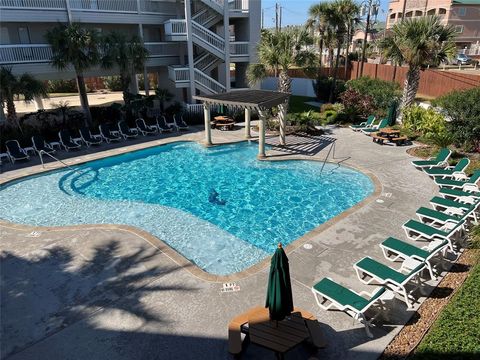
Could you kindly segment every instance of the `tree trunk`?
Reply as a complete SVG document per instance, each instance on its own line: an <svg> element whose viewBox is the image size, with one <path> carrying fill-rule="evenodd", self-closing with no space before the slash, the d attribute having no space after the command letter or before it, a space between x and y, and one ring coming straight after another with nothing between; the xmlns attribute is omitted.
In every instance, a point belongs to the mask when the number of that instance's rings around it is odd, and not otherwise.
<svg viewBox="0 0 480 360"><path fill-rule="evenodd" d="M323 39L324 38L320 37L319 44L319 73L321 73L322 61L323 45Z"/></svg>
<svg viewBox="0 0 480 360"><path fill-rule="evenodd" d="M401 110L413 104L418 90L420 77L420 68L409 68L408 73L407 71L406 78L404 84L401 106ZM399 121L401 122L402 118L402 112L400 111Z"/></svg>
<svg viewBox="0 0 480 360"><path fill-rule="evenodd" d="M7 118L6 116L7 123L9 123L11 127L15 127L22 131L20 124L17 117L16 110L13 98L8 97L6 100Z"/></svg>
<svg viewBox="0 0 480 360"><path fill-rule="evenodd" d="M120 80L122 88L124 104L128 105L130 101L129 92L130 94L129 90L131 79L129 75L127 74L121 74L120 76Z"/></svg>
<svg viewBox="0 0 480 360"><path fill-rule="evenodd" d="M329 76L331 76L332 75L333 67L334 49L333 48L329 48Z"/></svg>
<svg viewBox="0 0 480 360"><path fill-rule="evenodd" d="M338 73L339 61L341 45L341 41L338 41L337 52L336 56L336 60L333 75L333 79L332 86L330 90L329 101L331 103L333 103L336 86L337 75Z"/></svg>
<svg viewBox="0 0 480 360"><path fill-rule="evenodd" d="M351 29L351 24L349 23L347 27L347 39L346 44L345 63L344 76L344 80L347 81L348 69L349 62L348 59L349 52L349 48L351 41L351 33L350 35Z"/></svg>
<svg viewBox="0 0 480 360"><path fill-rule="evenodd" d="M279 71L278 86L279 91L291 94L291 81L292 81L288 74L287 70L281 70ZM288 102L286 102L285 107L285 111L287 114L288 108Z"/></svg>
<svg viewBox="0 0 480 360"><path fill-rule="evenodd" d="M84 112L85 118L85 126L90 127L92 123L92 119L88 102L87 92L86 89L84 78L82 73L77 72L77 87L79 92L81 105Z"/></svg>

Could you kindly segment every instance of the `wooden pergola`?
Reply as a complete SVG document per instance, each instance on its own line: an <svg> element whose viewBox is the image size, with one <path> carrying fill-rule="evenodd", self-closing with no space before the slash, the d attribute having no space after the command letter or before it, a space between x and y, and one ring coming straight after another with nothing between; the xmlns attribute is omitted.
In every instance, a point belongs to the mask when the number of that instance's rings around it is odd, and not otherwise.
<svg viewBox="0 0 480 360"><path fill-rule="evenodd" d="M250 130L251 110L257 110L259 114L259 147L258 158L265 158L265 133L266 111L274 107L278 107L278 115L280 123L280 144L285 145L286 107L285 105L289 98L289 94L275 91L259 90L247 89L249 90L239 90L210 95L200 96L194 96L192 98L203 102L204 110L205 132L205 141L207 145L212 145L211 132L210 106L215 105L221 105L244 110L245 116L245 138L251 138Z"/></svg>

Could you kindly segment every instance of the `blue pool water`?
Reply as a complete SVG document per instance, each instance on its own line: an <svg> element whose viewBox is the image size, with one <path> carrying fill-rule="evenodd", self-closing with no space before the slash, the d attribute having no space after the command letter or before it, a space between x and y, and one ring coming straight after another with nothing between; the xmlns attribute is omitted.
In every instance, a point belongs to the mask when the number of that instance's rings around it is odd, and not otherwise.
<svg viewBox="0 0 480 360"><path fill-rule="evenodd" d="M0 188L0 218L15 222L46 226L103 223L127 224L143 228L163 240L186 257L208 272L223 275L243 270L273 253L278 241L287 244L359 202L373 192L373 184L366 175L350 169L327 164L321 174L322 163L311 161L289 161L273 162L256 160L257 144L243 143L207 148L192 142L180 142L95 161L80 165L73 170L63 170L25 179Z"/></svg>

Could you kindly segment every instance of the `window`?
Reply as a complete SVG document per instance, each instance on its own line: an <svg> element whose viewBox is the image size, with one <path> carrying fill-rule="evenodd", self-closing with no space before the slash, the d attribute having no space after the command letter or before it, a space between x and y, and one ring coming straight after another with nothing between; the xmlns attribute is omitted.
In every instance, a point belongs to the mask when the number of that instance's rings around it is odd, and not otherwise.
<svg viewBox="0 0 480 360"><path fill-rule="evenodd" d="M419 10L415 11L415 15L416 17L424 15L423 14L423 12L421 11L417 11Z"/></svg>
<svg viewBox="0 0 480 360"><path fill-rule="evenodd" d="M390 15L390 19L394 20L396 16L396 14L394 13Z"/></svg>
<svg viewBox="0 0 480 360"><path fill-rule="evenodd" d="M438 12L439 15L443 15L446 14L446 9L444 8L440 8Z"/></svg>
<svg viewBox="0 0 480 360"><path fill-rule="evenodd" d="M430 16L431 16L435 15L436 11L436 9L431 9L427 11L427 15Z"/></svg>
<svg viewBox="0 0 480 360"><path fill-rule="evenodd" d="M407 18L412 17L413 13L413 11L410 11L406 13L405 16Z"/></svg>
<svg viewBox="0 0 480 360"><path fill-rule="evenodd" d="M454 27L456 33L463 33L463 27L464 29L463 25L457 25L456 27L455 25L455 29Z"/></svg>
<svg viewBox="0 0 480 360"><path fill-rule="evenodd" d="M466 14L466 8L464 7L460 7L462 8L458 8L457 11L458 16L465 16Z"/></svg>

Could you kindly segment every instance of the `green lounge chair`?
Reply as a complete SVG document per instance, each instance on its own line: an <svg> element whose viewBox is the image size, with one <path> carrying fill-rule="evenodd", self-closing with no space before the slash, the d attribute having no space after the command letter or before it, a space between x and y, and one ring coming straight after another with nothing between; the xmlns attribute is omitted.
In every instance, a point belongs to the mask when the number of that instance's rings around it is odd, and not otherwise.
<svg viewBox="0 0 480 360"><path fill-rule="evenodd" d="M428 168L424 169L425 173L431 177L434 178L438 177L443 178L451 178L453 177L457 179L462 178L466 179L467 177L464 171L468 166L470 164L470 160L467 158L463 158L454 166L450 166L443 168Z"/></svg>
<svg viewBox="0 0 480 360"><path fill-rule="evenodd" d="M480 192L469 192L451 188L449 188L443 187L445 188L440 188L439 193L439 195L445 198L455 200L460 202L469 203L473 203L477 200L480 199Z"/></svg>
<svg viewBox="0 0 480 360"><path fill-rule="evenodd" d="M416 216L417 215L420 221L428 225L435 225L444 226L448 222L456 223L463 218L459 215L450 214L443 212L424 207L420 207L416 212Z"/></svg>
<svg viewBox="0 0 480 360"><path fill-rule="evenodd" d="M365 313L370 308L376 303L380 303L380 307L383 311L383 301L387 299L393 299L393 293L384 287L377 287L371 294L363 291L359 293L349 289L329 278L324 278L311 288L313 294L319 307L325 310L329 310L333 307L348 314L360 322L364 324L366 332L368 337L372 338L373 336L370 331L371 322L375 319L377 315L369 320L367 320Z"/></svg>
<svg viewBox="0 0 480 360"><path fill-rule="evenodd" d="M355 131L359 131L363 129L367 129L373 126L374 120L375 122L375 117L374 115L370 115L367 120L368 121L362 122L357 125L352 125L348 127Z"/></svg>
<svg viewBox="0 0 480 360"><path fill-rule="evenodd" d="M404 261L400 269L394 269L375 260L370 257L366 257L358 261L354 266L354 268L360 281L366 284L370 284L375 282L388 287L393 291L403 295L405 302L409 308L413 308L413 302L410 298L412 292L421 287L420 273L425 269L426 265L425 261L420 261L410 258ZM417 284L412 291L407 291L406 286L411 280L416 280Z"/></svg>
<svg viewBox="0 0 480 360"><path fill-rule="evenodd" d="M388 125L388 119L384 118L376 125L374 125L370 128L363 129L361 130L363 134L369 135L379 130L387 127Z"/></svg>
<svg viewBox="0 0 480 360"><path fill-rule="evenodd" d="M423 223L419 222L415 220L410 220L403 224L402 226L408 238L415 241L420 240L431 241L436 239L447 240L449 248L454 254L458 254L453 245L453 240L454 236L460 233L460 237L464 229L465 220L460 220L457 224L451 223L447 223L445 227L440 228L436 228Z"/></svg>
<svg viewBox="0 0 480 360"><path fill-rule="evenodd" d="M431 263L431 259L440 254L445 256L448 246L448 240L435 240L420 248L411 244L395 238L389 237L379 245L380 246L386 259L392 261L405 260L409 258L417 259L417 260L425 262L432 279L436 279L433 269L433 264Z"/></svg>
<svg viewBox="0 0 480 360"><path fill-rule="evenodd" d="M441 187L446 187L464 190L462 191L479 192L480 190L479 188L480 184L480 170L476 170L471 177L467 180L463 181L459 180L445 179L435 179L435 183Z"/></svg>
<svg viewBox="0 0 480 360"><path fill-rule="evenodd" d="M435 210L443 211L447 211L453 214L459 215L463 215L463 213L472 209L475 203L466 203L436 196L430 200L430 203Z"/></svg>
<svg viewBox="0 0 480 360"><path fill-rule="evenodd" d="M423 160L411 161L412 165L419 169L437 167L447 166L447 162L452 153L449 149L443 147L435 158L431 158L427 160Z"/></svg>

